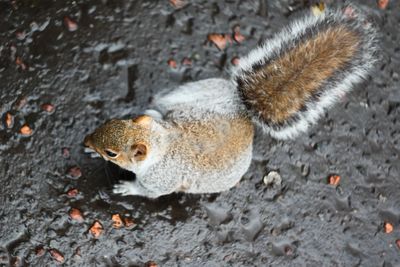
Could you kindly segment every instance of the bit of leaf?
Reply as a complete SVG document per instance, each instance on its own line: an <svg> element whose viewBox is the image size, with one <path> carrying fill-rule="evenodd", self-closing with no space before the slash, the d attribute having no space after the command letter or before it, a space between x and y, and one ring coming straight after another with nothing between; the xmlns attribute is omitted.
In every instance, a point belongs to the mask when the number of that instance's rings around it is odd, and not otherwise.
<svg viewBox="0 0 400 267"><path fill-rule="evenodd" d="M173 59L169 59L167 62L167 63L171 68L176 69L177 67L177 62Z"/></svg>
<svg viewBox="0 0 400 267"><path fill-rule="evenodd" d="M20 132L23 136L29 136L33 133L32 129L27 125L25 125L21 127Z"/></svg>
<svg viewBox="0 0 400 267"><path fill-rule="evenodd" d="M395 241L398 248L400 249L400 239L399 239Z"/></svg>
<svg viewBox="0 0 400 267"><path fill-rule="evenodd" d="M319 16L323 14L325 10L325 4L322 2L319 3L315 5L311 6L311 10L314 16Z"/></svg>
<svg viewBox="0 0 400 267"><path fill-rule="evenodd" d="M80 210L75 208L71 208L70 212L69 210L69 215L71 219L79 222L83 222L84 219L83 218L82 214Z"/></svg>
<svg viewBox="0 0 400 267"><path fill-rule="evenodd" d="M12 114L11 116L11 113L7 112L5 116L5 124L7 128L12 128L14 122L14 118Z"/></svg>
<svg viewBox="0 0 400 267"><path fill-rule="evenodd" d="M89 230L92 235L96 238L99 238L103 231L103 226L99 223L101 222L95 221L92 226L91 226Z"/></svg>
<svg viewBox="0 0 400 267"><path fill-rule="evenodd" d="M52 104L46 103L47 104L42 104L41 107L41 109L49 113L52 113L53 112L55 108Z"/></svg>
<svg viewBox="0 0 400 267"><path fill-rule="evenodd" d="M49 252L52 258L58 262L61 263L65 262L63 261L65 260L63 255L58 250L54 249L50 249Z"/></svg>
<svg viewBox="0 0 400 267"><path fill-rule="evenodd" d="M68 172L69 176L71 176L73 178L77 178L81 177L82 173L80 168L76 166L72 167L71 167Z"/></svg>
<svg viewBox="0 0 400 267"><path fill-rule="evenodd" d="M118 214L113 214L112 216L113 226L114 228L118 228L117 229L122 227L123 225L123 223L120 215Z"/></svg>
<svg viewBox="0 0 400 267"><path fill-rule="evenodd" d="M64 19L64 23L67 28L70 32L76 31L78 28L78 24L73 20L67 16L65 16Z"/></svg>
<svg viewBox="0 0 400 267"><path fill-rule="evenodd" d="M226 47L228 41L231 42L231 39L229 35L223 34L212 33L207 36L208 41L212 42L219 50L224 50Z"/></svg>
<svg viewBox="0 0 400 267"><path fill-rule="evenodd" d="M331 185L333 185L337 186L339 184L341 177L338 175L331 175L328 180L328 183Z"/></svg>
<svg viewBox="0 0 400 267"><path fill-rule="evenodd" d="M388 222L385 222L384 225L384 232L388 234L394 231L392 230L394 229L392 224Z"/></svg>
<svg viewBox="0 0 400 267"><path fill-rule="evenodd" d="M377 4L379 8L383 10L384 9L386 9L389 3L389 0L377 0Z"/></svg>

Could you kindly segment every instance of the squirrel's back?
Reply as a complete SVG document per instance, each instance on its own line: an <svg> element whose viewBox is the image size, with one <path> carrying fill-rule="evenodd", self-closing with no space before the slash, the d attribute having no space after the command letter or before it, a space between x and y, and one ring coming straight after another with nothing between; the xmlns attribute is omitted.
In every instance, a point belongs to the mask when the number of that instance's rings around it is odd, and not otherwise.
<svg viewBox="0 0 400 267"><path fill-rule="evenodd" d="M326 109L339 99L357 83L367 76L375 61L376 47L376 32L371 23L367 21L363 14L350 5L340 10L328 10L317 16L310 14L293 22L289 27L282 31L240 60L238 68L234 71L233 79L238 89L240 97L255 120L259 124L270 134L277 138L284 139L293 137L304 131L320 117Z"/></svg>

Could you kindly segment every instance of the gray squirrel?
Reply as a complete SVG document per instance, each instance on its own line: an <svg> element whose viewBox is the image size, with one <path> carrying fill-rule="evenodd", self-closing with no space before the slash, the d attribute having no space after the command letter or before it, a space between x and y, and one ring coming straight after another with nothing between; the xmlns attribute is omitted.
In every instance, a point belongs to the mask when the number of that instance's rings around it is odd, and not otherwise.
<svg viewBox="0 0 400 267"><path fill-rule="evenodd" d="M326 109L330 107L367 76L376 61L377 45L376 30L361 11L349 5L342 8L325 9L321 14L309 13L294 21L287 27L242 58L233 71L230 79L213 78L185 84L169 92L156 95L152 104L142 115L134 119L124 120L114 119L107 122L85 138L85 145L99 154L106 160L110 161L136 174L136 180L123 182L114 186L113 192L124 195L136 195L154 198L175 192L200 193L212 193L227 190L237 184L251 163L254 128L254 124L261 126L265 132L278 139L291 139L304 132L319 119Z"/></svg>

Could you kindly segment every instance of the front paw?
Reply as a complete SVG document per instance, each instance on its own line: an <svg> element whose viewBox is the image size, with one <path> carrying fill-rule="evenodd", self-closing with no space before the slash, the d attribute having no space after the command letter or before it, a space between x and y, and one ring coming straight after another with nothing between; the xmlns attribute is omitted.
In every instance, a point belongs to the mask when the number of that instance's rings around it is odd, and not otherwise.
<svg viewBox="0 0 400 267"><path fill-rule="evenodd" d="M140 193L136 185L135 186L135 182L129 181L124 181L120 183L115 185L114 184L113 193L118 194L120 194L124 196L131 195L140 195Z"/></svg>

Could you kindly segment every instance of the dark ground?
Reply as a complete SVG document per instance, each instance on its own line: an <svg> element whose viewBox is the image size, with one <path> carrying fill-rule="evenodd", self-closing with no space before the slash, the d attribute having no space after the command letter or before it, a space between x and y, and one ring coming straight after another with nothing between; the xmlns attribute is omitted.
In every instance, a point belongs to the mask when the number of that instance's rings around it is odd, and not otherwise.
<svg viewBox="0 0 400 267"><path fill-rule="evenodd" d="M166 1L82 1L18 0L0 2L0 113L3 119L0 130L0 266L51 266L57 264L56 250L63 254L66 266L142 266L150 260L162 266L400 266L400 218L400 95L399 90L400 48L399 32L400 20L400 4L393 0L385 10L378 9L374 0L357 1L371 8L370 12L375 14L382 34L382 58L370 80L357 88L341 103L331 110L308 134L290 142L280 142L257 134L253 164L238 187L224 193L212 195L172 195L152 201L137 197L123 197L112 195L109 190L117 177L127 176L99 159L92 159L83 152L82 141L85 135L111 117L134 117L146 104L150 96L162 88L176 86L186 81L227 75L232 57L243 55L260 40L270 36L295 16L292 12L307 4L294 1L195 1L181 9L175 9ZM206 42L208 32L230 33L237 23L246 39L241 45L233 42L223 52ZM266 188L261 179L271 170L279 170L283 180L282 187ZM112 227L112 215L119 213L122 217L133 219L137 225L133 229ZM88 230L97 219L105 229L97 240ZM68 215L71 208L77 208L83 212L84 222L73 221ZM327 184L327 177L333 173L342 176L338 187ZM71 32L66 27L64 16L77 21L78 29ZM18 132L25 123L33 129L32 136L24 137ZM393 233L384 233L384 222L393 224ZM44 111L42 105L50 102L56 109L52 112ZM6 123L7 111L15 120L9 129ZM174 58L179 66L173 70L166 62ZM66 192L73 188L79 189L77 196L67 196ZM71 176L70 167L79 166L82 173L80 178L78 168ZM183 58L191 58L192 66L182 64Z"/></svg>

